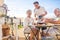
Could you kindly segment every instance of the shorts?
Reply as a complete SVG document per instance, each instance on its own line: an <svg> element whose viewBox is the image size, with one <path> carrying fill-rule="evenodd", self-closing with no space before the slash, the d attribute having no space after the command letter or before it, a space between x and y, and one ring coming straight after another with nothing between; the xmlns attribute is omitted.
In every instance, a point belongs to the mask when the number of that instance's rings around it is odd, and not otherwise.
<svg viewBox="0 0 60 40"><path fill-rule="evenodd" d="M37 27L38 30L42 29L40 30L46 30L47 28L48 27L43 27L39 28Z"/></svg>
<svg viewBox="0 0 60 40"><path fill-rule="evenodd" d="M46 27L42 27L42 30L46 30L48 28Z"/></svg>

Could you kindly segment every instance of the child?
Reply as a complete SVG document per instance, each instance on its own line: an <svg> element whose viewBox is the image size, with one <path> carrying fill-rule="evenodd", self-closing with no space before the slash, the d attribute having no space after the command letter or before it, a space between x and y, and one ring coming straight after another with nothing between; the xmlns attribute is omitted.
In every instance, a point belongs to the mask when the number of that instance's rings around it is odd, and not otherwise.
<svg viewBox="0 0 60 40"><path fill-rule="evenodd" d="M31 35L30 35L30 40L33 40L34 34L36 34L37 31L37 29L35 28L35 26L34 26L34 19L31 17L32 14L32 11L31 10L27 10L27 17L25 18L25 21L24 21L24 29L26 32L30 32ZM32 29L32 30L28 26L30 25ZM39 36L37 32L37 36ZM39 37L36 38L39 39ZM32 31L34 31L32 32ZM33 32L35 32L33 33Z"/></svg>

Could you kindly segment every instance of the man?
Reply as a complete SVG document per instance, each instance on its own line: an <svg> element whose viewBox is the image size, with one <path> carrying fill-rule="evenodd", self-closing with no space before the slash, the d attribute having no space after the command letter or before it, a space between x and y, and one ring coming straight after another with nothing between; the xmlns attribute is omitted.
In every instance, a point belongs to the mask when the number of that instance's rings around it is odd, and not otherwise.
<svg viewBox="0 0 60 40"><path fill-rule="evenodd" d="M36 2L33 3L35 8L34 11L35 14L34 15L37 22L37 24L43 23L44 20L41 19L43 19L46 14L47 16L47 13L44 7L43 7L38 4L40 3L36 1ZM42 30L45 30L46 28L47 27L42 27ZM43 34L45 34L44 31Z"/></svg>
<svg viewBox="0 0 60 40"><path fill-rule="evenodd" d="M30 33L31 35L30 35L30 40L33 40L33 38L35 35L33 35L36 34L37 31L37 38L39 40L39 36L36 28L35 28L35 26L34 26L34 19L31 17L32 11L31 10L27 10L27 17L25 18L25 20L24 20L24 32L27 32ZM30 27L27 26L31 26L32 30L30 29ZM34 31L32 32L32 31ZM33 32L35 32L33 33Z"/></svg>
<svg viewBox="0 0 60 40"><path fill-rule="evenodd" d="M34 11L35 14L34 15L37 20L39 16L40 16L44 17L47 13L44 8L44 7L39 6L39 1L38 3L37 1L33 3L35 8Z"/></svg>

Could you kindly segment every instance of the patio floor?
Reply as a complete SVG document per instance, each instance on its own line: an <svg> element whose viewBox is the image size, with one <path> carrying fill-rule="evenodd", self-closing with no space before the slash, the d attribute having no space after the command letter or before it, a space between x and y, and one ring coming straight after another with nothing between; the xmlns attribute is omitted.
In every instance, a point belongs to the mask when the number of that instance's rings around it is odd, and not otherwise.
<svg viewBox="0 0 60 40"><path fill-rule="evenodd" d="M19 40L25 40L25 37L23 32L23 28L19 29L18 32ZM6 40L8 39L4 39L2 40ZM60 38L60 37L59 36L59 38Z"/></svg>

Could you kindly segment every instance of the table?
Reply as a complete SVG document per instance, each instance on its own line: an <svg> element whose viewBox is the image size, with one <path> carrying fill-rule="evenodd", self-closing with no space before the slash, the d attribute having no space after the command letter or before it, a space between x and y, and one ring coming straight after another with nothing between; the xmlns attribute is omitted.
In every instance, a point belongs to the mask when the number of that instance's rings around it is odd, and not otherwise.
<svg viewBox="0 0 60 40"><path fill-rule="evenodd" d="M52 25L35 25L35 27L39 28L36 33L37 34L34 33L31 27L32 26L28 26L31 30L33 33L35 38L37 39L36 34L37 36L38 31L40 31L40 28L45 27L49 27L49 28L46 33L49 31L50 27L54 26Z"/></svg>
<svg viewBox="0 0 60 40"><path fill-rule="evenodd" d="M55 25L36 25L37 29L38 27L40 32L40 28L41 29L44 27L46 27L47 30L46 33L47 34L51 26L52 27ZM43 31L42 29L42 34L40 35L43 35ZM48 26L48 30L47 28Z"/></svg>
<svg viewBox="0 0 60 40"><path fill-rule="evenodd" d="M47 32L46 30L46 34L47 34L50 28L50 27L59 26L60 26L60 24L53 24L49 25L35 25L35 27L39 28L39 32L41 28L44 27L48 27ZM31 27L32 26L29 26L33 33L34 33ZM37 33L35 34L34 34L36 39L38 38L36 37ZM38 31L38 30L37 29L37 31ZM43 31L43 30L42 29L42 31ZM43 34L43 33L42 32L42 34Z"/></svg>
<svg viewBox="0 0 60 40"><path fill-rule="evenodd" d="M60 24L53 24L51 25L36 25L36 27L40 28L45 27L49 27L46 33L47 34L50 28L50 27L59 26L60 26ZM56 34L57 39L59 40L58 37L59 35L60 37L60 34ZM58 36L57 37L57 35L58 35Z"/></svg>
<svg viewBox="0 0 60 40"><path fill-rule="evenodd" d="M38 40L36 36L37 36L38 29L36 33L36 35L34 32L31 27L33 27L29 25L28 27L30 28L34 35L34 36L33 40Z"/></svg>

